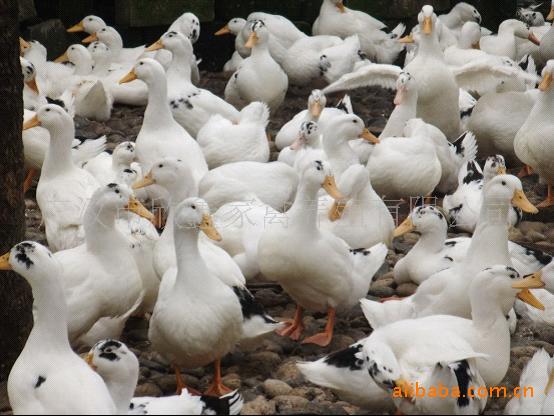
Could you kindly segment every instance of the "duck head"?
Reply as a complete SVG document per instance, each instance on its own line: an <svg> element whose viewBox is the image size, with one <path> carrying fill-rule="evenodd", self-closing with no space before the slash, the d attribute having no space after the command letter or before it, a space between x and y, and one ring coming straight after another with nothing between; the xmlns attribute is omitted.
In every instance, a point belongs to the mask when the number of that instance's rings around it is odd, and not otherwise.
<svg viewBox="0 0 554 416"><path fill-rule="evenodd" d="M461 47L466 48L480 49L481 29L480 25L478 23L469 21L465 23L462 28L460 36L460 43Z"/></svg>
<svg viewBox="0 0 554 416"><path fill-rule="evenodd" d="M150 171L140 180L133 185L133 189L137 190L155 184L164 188L173 196L185 185L191 180L192 176L190 169L183 160L175 158L163 158L154 163Z"/></svg>
<svg viewBox="0 0 554 416"><path fill-rule="evenodd" d="M122 45L123 43L121 36L118 31L114 28L110 26L106 26L93 33L89 36L82 40L82 43L91 43L97 41L107 44L109 46L116 44Z"/></svg>
<svg viewBox="0 0 554 416"><path fill-rule="evenodd" d="M266 44L269 40L270 34L267 28L265 23L261 20L255 20L250 23L251 31L250 35L247 42L246 41L245 47L252 49L259 44Z"/></svg>
<svg viewBox="0 0 554 416"><path fill-rule="evenodd" d="M136 157L135 148L135 142L126 141L121 143L114 148L113 152L112 157L117 164L121 164L128 165L135 161Z"/></svg>
<svg viewBox="0 0 554 416"><path fill-rule="evenodd" d="M61 265L53 256L49 249L39 243L32 241L25 241L16 245L7 253L0 257L0 270L6 271L12 270L26 279L32 287L41 281L45 275L55 275L61 273Z"/></svg>
<svg viewBox="0 0 554 416"><path fill-rule="evenodd" d="M418 21L420 30L420 34L425 36L429 36L433 34L436 27L437 17L432 6L426 4L422 9L418 16Z"/></svg>
<svg viewBox="0 0 554 416"><path fill-rule="evenodd" d="M551 260L549 264L548 264L543 268L539 271L529 275L525 276L526 279L534 279L537 285L540 285L540 282L542 282L545 289L554 294L554 260ZM519 289L523 288L516 284L513 288L519 288Z"/></svg>
<svg viewBox="0 0 554 416"><path fill-rule="evenodd" d="M185 200L177 206L175 214L175 223L176 229L195 229L203 232L209 238L215 241L221 241L222 237L217 230L214 225L207 202L203 199L194 197Z"/></svg>
<svg viewBox="0 0 554 416"><path fill-rule="evenodd" d="M490 209L494 209L500 205L506 203L510 203L516 207L527 213L536 214L538 210L528 199L524 193L521 181L516 177L512 175L498 175L492 179L484 186L484 197L483 204L487 204Z"/></svg>
<svg viewBox="0 0 554 416"><path fill-rule="evenodd" d="M397 92L394 101L394 105L398 106L405 102L406 98L407 98L409 93L413 91L417 91L417 86L416 88L415 80L411 74L405 71L403 71L399 76L396 83Z"/></svg>
<svg viewBox="0 0 554 416"><path fill-rule="evenodd" d="M325 94L319 89L314 89L311 93L308 100L308 110L310 114L315 120L319 119L321 113L326 106L327 102Z"/></svg>
<svg viewBox="0 0 554 416"><path fill-rule="evenodd" d="M90 209L98 220L104 215L108 218L116 218L119 212L131 212L150 221L154 220L154 215L139 202L135 197L131 189L123 184L111 183L101 187L93 193L87 212Z"/></svg>
<svg viewBox="0 0 554 416"><path fill-rule="evenodd" d="M112 382L129 382L129 380L137 380L139 372L139 362L135 354L123 343L118 340L107 339L97 342L84 358L88 365L103 378L107 383Z"/></svg>
<svg viewBox="0 0 554 416"><path fill-rule="evenodd" d="M377 144L380 142L378 138L371 133L364 125L364 123L361 118L353 114L343 114L345 115L340 115L333 119L332 124L332 130L336 132L335 136L340 140L352 140L360 138L370 142L373 144Z"/></svg>
<svg viewBox="0 0 554 416"><path fill-rule="evenodd" d="M318 188L322 187L333 199L337 200L344 199L343 195L339 191L336 184L335 178L332 172L331 167L328 162L317 160L311 162L306 165L302 173L301 182Z"/></svg>
<svg viewBox="0 0 554 416"><path fill-rule="evenodd" d="M188 12L182 15L171 25L171 29L181 33L185 35L193 44L197 42L199 38L200 34L200 22L197 16L192 13Z"/></svg>
<svg viewBox="0 0 554 416"><path fill-rule="evenodd" d="M422 235L435 232L441 232L442 234L446 234L448 226L445 216L441 210L435 206L425 205L424 206L416 207L408 217L394 230L394 237L398 237L410 232L416 232Z"/></svg>
<svg viewBox="0 0 554 416"><path fill-rule="evenodd" d="M458 17L461 22L474 22L480 25L482 22L482 17L478 10L473 6L464 2L456 4L453 9L451 13L455 13Z"/></svg>
<svg viewBox="0 0 554 416"><path fill-rule="evenodd" d="M178 52L186 56L187 59L192 59L193 55L193 47L190 39L181 33L174 31L169 31L164 34L160 39L151 45L146 49L147 52L154 51L161 49L167 49L173 53Z"/></svg>
<svg viewBox="0 0 554 416"><path fill-rule="evenodd" d="M159 79L165 78L165 72L163 66L157 61L153 59L147 58L143 58L137 62L131 71L124 77L119 81L119 84L123 84L139 79L143 81L147 84L154 82Z"/></svg>
<svg viewBox="0 0 554 416"><path fill-rule="evenodd" d="M59 63L70 62L74 64L84 59L88 59L88 60L92 59L90 52L85 46L79 44L75 44L68 47L66 51L62 55L55 59L54 63L55 62Z"/></svg>
<svg viewBox="0 0 554 416"><path fill-rule="evenodd" d="M542 73L543 79L539 86L539 90L543 92L547 92L551 91L553 86L554 68L554 60L549 60Z"/></svg>
<svg viewBox="0 0 554 416"><path fill-rule="evenodd" d="M20 56L20 61L24 82L26 86L37 94L39 94L39 90L36 81L36 68L31 62L24 58Z"/></svg>
<svg viewBox="0 0 554 416"><path fill-rule="evenodd" d="M393 352L389 346L382 342L371 340L366 342L361 353L359 353L359 357L363 362L369 374L376 384L386 391L392 393L397 388L401 388L404 393L410 398L413 392L409 382L403 376L401 366Z"/></svg>
<svg viewBox="0 0 554 416"><path fill-rule="evenodd" d="M67 28L67 32L73 33L80 32L85 32L91 34L96 32L106 26L106 24L103 19L97 16L93 15L87 16L78 23L68 29Z"/></svg>
<svg viewBox="0 0 554 416"><path fill-rule="evenodd" d="M506 175L506 165L504 157L501 155L495 155L493 156L489 156L486 160L483 171L483 175L485 179L485 182L488 182L492 178L498 175Z"/></svg>
<svg viewBox="0 0 554 416"><path fill-rule="evenodd" d="M228 24L223 27L215 33L216 36L220 36L226 34L231 34L237 36L243 29L247 22L245 19L241 18L234 18L230 20L229 20Z"/></svg>
<svg viewBox="0 0 554 416"><path fill-rule="evenodd" d="M293 150L297 150L301 148L306 145L316 145L319 138L319 132L318 123L311 121L303 122L301 125L298 138L291 144L290 148Z"/></svg>
<svg viewBox="0 0 554 416"><path fill-rule="evenodd" d="M23 130L39 126L42 126L51 132L56 131L62 131L66 129L73 129L73 119L63 108L55 104L48 104L41 107L37 112L34 117L25 122L23 126Z"/></svg>

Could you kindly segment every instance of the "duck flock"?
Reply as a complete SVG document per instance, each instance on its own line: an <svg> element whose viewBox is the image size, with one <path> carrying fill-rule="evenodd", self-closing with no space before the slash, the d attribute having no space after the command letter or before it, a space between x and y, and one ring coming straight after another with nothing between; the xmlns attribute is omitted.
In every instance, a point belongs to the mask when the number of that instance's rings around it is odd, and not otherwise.
<svg viewBox="0 0 554 416"><path fill-rule="evenodd" d="M344 400L375 412L386 409L412 414L478 414L484 411L488 397L470 397L469 390L500 385L509 369L511 338L521 314L545 323L554 312L554 264L550 255L508 241L509 232L523 217L554 206L554 28L546 21L554 19L554 3L547 19L533 7L502 23L495 34L482 26L479 11L465 2L457 4L450 13L438 16L428 4L419 13L417 25L408 32L402 23L391 31L378 19L344 6L341 0L324 0L310 37L284 17L260 12L232 20L214 35L234 34L236 49L224 69L229 76L223 98L199 86L200 74L193 46L201 34L198 17L185 12L149 47L125 48L120 34L97 16L87 16L67 32L85 32L85 38L51 63L41 43L20 39L25 114L23 136L26 171L25 191L35 186L48 246L32 241L21 242L0 259L0 270L14 270L31 284L34 298L34 328L8 379L8 394L13 413L138 414L239 414L244 403L241 394L222 383L221 359L238 348L257 347L274 334L321 348L331 345L336 320L360 304L373 332L347 348L296 366L308 381L333 391ZM133 398L139 375L139 360L119 339L130 316L147 319L150 347L176 376L176 396ZM106 152L106 137L90 140L75 138L74 115L102 122L109 120L114 105L146 106L139 136ZM505 414L553 413L554 375L552 358L541 349L523 373L521 384L535 386L534 398L512 398ZM377 85L396 90L395 108L379 138L368 131L345 91ZM393 240L411 232L421 234L415 246L393 266L394 282L419 285L413 296L382 301L366 298L369 288L393 248ZM272 318L246 285L256 279L278 284L297 305L294 318L284 322ZM288 89L314 85L305 109L281 127L274 139L266 133L271 114L283 105ZM538 174L547 198L535 207L525 195L520 178L507 173L507 168ZM201 393L188 386L183 371L214 365L213 383ZM414 393L413 385L458 387L459 397L421 397ZM406 220L397 222L385 202L389 200L418 201ZM327 323L320 333L305 333L304 315L326 313ZM452 227L465 235L448 239ZM248 220L236 220L247 206ZM326 105L341 94L337 107ZM269 148L279 149L277 161Z"/></svg>

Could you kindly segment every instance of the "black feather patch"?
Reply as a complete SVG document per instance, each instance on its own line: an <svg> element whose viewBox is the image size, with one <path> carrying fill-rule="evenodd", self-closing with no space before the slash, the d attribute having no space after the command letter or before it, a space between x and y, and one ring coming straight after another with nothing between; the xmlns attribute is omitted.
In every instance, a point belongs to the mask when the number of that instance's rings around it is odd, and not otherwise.
<svg viewBox="0 0 554 416"><path fill-rule="evenodd" d="M539 250L537 250L525 247L525 254L528 256L532 256L544 266L548 265L552 260L553 258L552 256Z"/></svg>
<svg viewBox="0 0 554 416"><path fill-rule="evenodd" d="M483 179L483 175L479 170L476 162L474 161L469 161L467 164L467 173L465 177L463 178L463 182L464 184L468 184L472 182L481 180Z"/></svg>
<svg viewBox="0 0 554 416"><path fill-rule="evenodd" d="M205 403L205 409L203 410L203 414L207 414L226 415L230 414L230 409L231 405L230 404L229 399L215 397L213 396L202 396L201 401Z"/></svg>
<svg viewBox="0 0 554 416"><path fill-rule="evenodd" d="M269 324L273 324L277 322L270 318L267 314L264 308L254 297L247 288L242 287L238 287L236 285L233 289L240 302L242 310L243 317L245 320L253 317L254 316L258 316L262 317L265 322Z"/></svg>
<svg viewBox="0 0 554 416"><path fill-rule="evenodd" d="M460 118L463 119L472 115L474 108L475 107L471 107L463 111L460 111Z"/></svg>
<svg viewBox="0 0 554 416"><path fill-rule="evenodd" d="M448 241L444 244L449 247L454 247L457 243L456 241Z"/></svg>
<svg viewBox="0 0 554 416"><path fill-rule="evenodd" d="M364 362L356 357L356 353L357 354L362 351L363 345L361 344L356 344L347 348L333 353L324 358L324 362L329 365L339 368L346 368L352 371L363 370Z"/></svg>
<svg viewBox="0 0 554 416"><path fill-rule="evenodd" d="M362 254L365 256L366 256L372 253L371 252L369 249L363 248L359 248L355 249L351 249L349 250L353 255Z"/></svg>
<svg viewBox="0 0 554 416"><path fill-rule="evenodd" d="M39 376L35 385L35 389L39 388L46 380L46 378L42 376Z"/></svg>
<svg viewBox="0 0 554 416"><path fill-rule="evenodd" d="M453 370L456 376L460 393L460 397L456 400L459 407L465 407L469 405L469 390L471 379L470 373L469 364L467 360L462 360L452 365Z"/></svg>
<svg viewBox="0 0 554 416"><path fill-rule="evenodd" d="M64 102L60 100L55 99L48 97L46 97L48 104L54 104L59 106L64 109L66 108Z"/></svg>

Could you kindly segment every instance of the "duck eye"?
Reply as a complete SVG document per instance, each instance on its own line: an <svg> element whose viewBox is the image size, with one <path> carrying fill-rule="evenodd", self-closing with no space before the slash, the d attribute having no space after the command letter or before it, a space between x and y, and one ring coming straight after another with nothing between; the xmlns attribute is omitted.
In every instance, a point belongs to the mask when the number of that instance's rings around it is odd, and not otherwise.
<svg viewBox="0 0 554 416"><path fill-rule="evenodd" d="M50 109L47 109L44 111L49 112L50 112Z"/></svg>
<svg viewBox="0 0 554 416"><path fill-rule="evenodd" d="M504 181L502 181L502 185L505 186L506 186L506 182Z"/></svg>
<svg viewBox="0 0 554 416"><path fill-rule="evenodd" d="M357 120L353 120L354 125L355 124L359 122Z"/></svg>
<svg viewBox="0 0 554 416"><path fill-rule="evenodd" d="M158 167L158 168L162 168L165 166L163 164L159 164Z"/></svg>
<svg viewBox="0 0 554 416"><path fill-rule="evenodd" d="M191 208L195 210L196 210L196 205L191 205Z"/></svg>

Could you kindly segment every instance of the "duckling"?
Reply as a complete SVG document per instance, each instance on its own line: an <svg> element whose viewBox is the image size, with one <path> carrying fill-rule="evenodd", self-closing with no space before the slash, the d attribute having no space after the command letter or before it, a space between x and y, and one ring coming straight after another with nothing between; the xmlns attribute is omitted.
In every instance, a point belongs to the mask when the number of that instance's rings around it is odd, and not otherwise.
<svg viewBox="0 0 554 416"><path fill-rule="evenodd" d="M116 408L108 390L100 376L92 371L81 358L74 353L70 345L67 332L69 314L67 308L66 300L59 277L63 272L62 266L47 248L35 242L26 241L18 244L7 254L0 258L0 270L13 270L24 278L30 284L33 294L33 306L36 312L33 327L24 348L10 372L7 386L10 405L14 414L50 414L71 412L77 414L115 414Z"/></svg>
<svg viewBox="0 0 554 416"><path fill-rule="evenodd" d="M195 87L191 81L190 63L194 58L191 41L180 33L173 31L165 33L157 42L146 49L150 51L163 49L171 52L172 59L167 72L168 86L168 97L173 115L176 121L194 137L198 137L199 130L209 121L210 117L217 114L224 118L235 122L240 118L239 111L219 97L207 90Z"/></svg>
<svg viewBox="0 0 554 416"><path fill-rule="evenodd" d="M223 414L238 415L243 405L243 400L237 389L224 397L218 398L207 396L193 396L188 391L184 391L178 396L154 397L141 397L133 398L139 377L139 361L135 354L124 343L111 339L105 339L96 343L86 356L86 361L104 380L118 410L118 414L140 414L144 415L181 414L197 415L206 414Z"/></svg>
<svg viewBox="0 0 554 416"><path fill-rule="evenodd" d="M268 45L270 34L263 21L253 21L251 25L252 32L246 46L252 48L252 55L245 60L238 70L232 75L225 89L225 100L238 107L242 107L247 104L254 101L260 101L265 102L273 112L283 103L288 87L288 79L286 74L272 57L269 52Z"/></svg>
<svg viewBox="0 0 554 416"><path fill-rule="evenodd" d="M209 168L213 169L225 164L243 161L268 162L270 154L269 144L267 138L266 130L269 120L269 110L266 104L262 102L252 102L241 110L238 123L234 123L220 115L213 115L201 129L198 133L197 140L205 156Z"/></svg>
<svg viewBox="0 0 554 416"><path fill-rule="evenodd" d="M297 304L297 312L294 319L279 334L298 340L303 332L302 313L304 308L314 311L327 311L328 319L324 332L305 339L302 343L311 343L324 347L329 345L332 339L337 310L346 312L366 293L373 276L382 264L387 253L386 245L382 244L363 251L351 250L343 240L328 232L317 227L318 192L322 187L335 199L343 199L336 186L330 166L327 162L315 161L307 166L302 174L295 201L292 207L287 211L286 226L282 223L269 224L264 231L258 245L258 255L261 272L267 278L278 282ZM301 248L310 247L309 252Z"/></svg>
<svg viewBox="0 0 554 416"><path fill-rule="evenodd" d="M42 168L42 173L37 188L37 202L41 210L46 230L46 236L51 250L56 251L72 248L81 244L84 239L84 231L82 225L82 214L92 194L100 186L95 178L88 172L76 166L72 159L71 148L74 137L74 126L72 118L60 107L56 105L51 104L41 107L34 117L26 122L23 127L24 130L37 126L42 126L50 132L50 143Z"/></svg>

